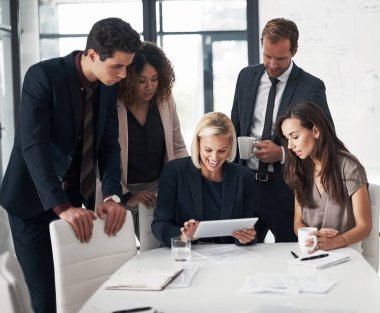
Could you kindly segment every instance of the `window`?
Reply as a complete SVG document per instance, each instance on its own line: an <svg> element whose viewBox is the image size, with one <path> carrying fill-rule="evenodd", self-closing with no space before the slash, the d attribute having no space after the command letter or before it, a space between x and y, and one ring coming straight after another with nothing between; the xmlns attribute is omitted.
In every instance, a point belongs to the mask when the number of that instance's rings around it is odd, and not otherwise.
<svg viewBox="0 0 380 313"><path fill-rule="evenodd" d="M157 29L157 42L164 50L173 64L176 75L176 83L173 91L185 141L189 150L195 125L202 115L206 112L217 110L230 115L237 76L240 70L248 64L246 33L247 23L246 18L247 0L161 0L155 2L156 6L144 6L145 10L156 10L156 18L157 24L152 27ZM143 25L149 25L150 21L143 21L143 16L148 17L155 12L143 12L142 1L100 1L82 0L78 1L58 0L52 2L47 0L39 5L41 59L45 59L68 54L72 50L84 48L86 36L94 22L102 18L113 16L119 17L129 22L138 32L143 33Z"/></svg>
<svg viewBox="0 0 380 313"><path fill-rule="evenodd" d="M48 2L39 6L39 16L41 60L59 56L64 56L74 50L80 50L85 48L86 38L88 33L95 22L101 19L109 17L118 17L130 23L135 30L141 33L143 29L142 4L142 0L122 1L85 1L72 1L58 0L53 2Z"/></svg>
<svg viewBox="0 0 380 313"><path fill-rule="evenodd" d="M248 64L246 32L246 1L220 1L216 0L198 1L164 0L157 2L156 8L157 16L158 41L174 65L176 76L176 82L173 93L177 104L177 108L186 145L189 149L196 123L205 112L220 111L230 116L236 81L239 71Z"/></svg>
<svg viewBox="0 0 380 313"><path fill-rule="evenodd" d="M13 143L14 135L14 114L13 91L12 62L11 35L10 12L10 1L1 1L0 4L0 184L3 176L3 171L8 163Z"/></svg>

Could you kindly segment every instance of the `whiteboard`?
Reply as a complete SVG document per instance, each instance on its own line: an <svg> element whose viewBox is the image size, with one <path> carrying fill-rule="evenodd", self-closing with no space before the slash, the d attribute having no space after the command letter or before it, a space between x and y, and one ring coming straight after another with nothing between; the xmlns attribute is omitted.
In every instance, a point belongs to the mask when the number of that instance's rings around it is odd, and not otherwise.
<svg viewBox="0 0 380 313"><path fill-rule="evenodd" d="M327 98L338 136L352 153L357 156L366 169L369 176L380 177L380 20L380 0L320 0L316 1L308 0L263 0L259 2L260 32L268 20L277 17L284 17L292 20L297 24L300 34L298 51L293 60L300 67L323 80L326 86Z"/></svg>

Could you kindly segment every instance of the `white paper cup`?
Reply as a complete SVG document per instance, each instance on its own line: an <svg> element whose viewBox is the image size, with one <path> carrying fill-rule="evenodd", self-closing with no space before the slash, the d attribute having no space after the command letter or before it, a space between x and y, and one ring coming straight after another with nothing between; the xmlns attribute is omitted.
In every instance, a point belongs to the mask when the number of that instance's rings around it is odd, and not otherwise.
<svg viewBox="0 0 380 313"><path fill-rule="evenodd" d="M257 140L255 137L243 136L238 137L239 154L241 159L245 159L246 160L251 158L254 154L254 146L257 141Z"/></svg>
<svg viewBox="0 0 380 313"><path fill-rule="evenodd" d="M318 242L318 240L316 236L314 235L310 235L310 233L318 230L317 228L313 227L304 227L298 229L298 239L299 247L302 253L307 253L312 250L315 250L317 246ZM313 242L313 244L311 247L307 247L306 244L306 239L309 239L307 238L312 238Z"/></svg>

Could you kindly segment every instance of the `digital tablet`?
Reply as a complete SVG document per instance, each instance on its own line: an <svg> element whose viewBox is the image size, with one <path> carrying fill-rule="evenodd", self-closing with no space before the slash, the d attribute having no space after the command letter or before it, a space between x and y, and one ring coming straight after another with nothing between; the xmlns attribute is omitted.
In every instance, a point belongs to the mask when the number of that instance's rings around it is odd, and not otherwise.
<svg viewBox="0 0 380 313"><path fill-rule="evenodd" d="M222 220L202 221L199 223L197 228L193 236L193 237L197 239L201 238L212 237L231 236L234 231L244 229L252 228L256 222L257 222L258 218L245 218L241 219L230 219Z"/></svg>

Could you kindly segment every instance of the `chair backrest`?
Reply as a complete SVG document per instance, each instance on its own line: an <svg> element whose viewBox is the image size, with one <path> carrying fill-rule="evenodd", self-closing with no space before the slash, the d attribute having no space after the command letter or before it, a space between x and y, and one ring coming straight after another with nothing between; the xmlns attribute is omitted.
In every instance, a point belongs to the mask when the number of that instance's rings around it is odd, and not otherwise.
<svg viewBox="0 0 380 313"><path fill-rule="evenodd" d="M160 247L160 243L154 236L151 229L151 225L153 218L153 211L155 210L147 208L144 204L140 203L139 202L138 209L139 214L140 246L140 251L142 252L148 250L154 249Z"/></svg>
<svg viewBox="0 0 380 313"><path fill-rule="evenodd" d="M61 313L78 312L91 295L121 266L137 253L134 228L131 212L127 210L127 219L122 229L118 232L116 236L109 236L104 233L105 220L98 219L94 221L94 225L92 237L89 243L82 243L78 241L70 224L63 220L58 220L50 223L50 231L54 264L57 307L57 312Z"/></svg>
<svg viewBox="0 0 380 313"><path fill-rule="evenodd" d="M0 289L1 301L0 308L1 312L16 313L22 312L31 313L33 312L30 299L29 292L26 285L23 273L19 264L16 258L8 251L0 256Z"/></svg>
<svg viewBox="0 0 380 313"><path fill-rule="evenodd" d="M371 207L372 219L372 229L370 235L365 239L362 242L363 255L377 273L379 265L379 220L380 198L380 186L373 184L369 184L369 194Z"/></svg>

